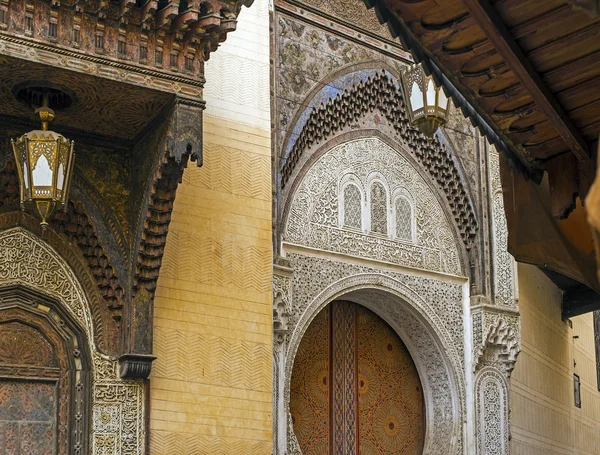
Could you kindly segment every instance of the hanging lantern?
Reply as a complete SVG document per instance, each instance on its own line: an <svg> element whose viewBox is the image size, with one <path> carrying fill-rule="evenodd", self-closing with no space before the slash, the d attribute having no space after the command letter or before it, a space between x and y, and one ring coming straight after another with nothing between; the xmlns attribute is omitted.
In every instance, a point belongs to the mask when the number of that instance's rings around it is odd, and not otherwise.
<svg viewBox="0 0 600 455"><path fill-rule="evenodd" d="M421 65L412 65L402 73L402 79L405 96L405 100L408 110L411 122L415 126L427 136L432 137L439 127L446 123L449 110L449 100L446 96L443 89L437 86L431 76L427 76Z"/></svg>
<svg viewBox="0 0 600 455"><path fill-rule="evenodd" d="M35 110L41 122L41 130L34 130L27 133L16 140L11 140L19 176L21 206L23 210L35 208L42 219L41 224L43 231L48 227L47 219L58 209L64 209L68 201L69 190L73 171L74 153L74 141L70 141L60 134L48 130L48 125L55 117L54 111L48 107L48 95L43 98L43 106Z"/></svg>

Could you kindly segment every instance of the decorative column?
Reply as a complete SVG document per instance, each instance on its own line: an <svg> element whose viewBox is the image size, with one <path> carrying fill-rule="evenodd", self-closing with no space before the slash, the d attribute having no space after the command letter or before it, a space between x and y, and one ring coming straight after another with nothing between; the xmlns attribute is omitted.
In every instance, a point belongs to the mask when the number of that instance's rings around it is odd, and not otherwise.
<svg viewBox="0 0 600 455"><path fill-rule="evenodd" d="M471 302L471 313L473 340L473 358L475 421L475 446L477 455L508 455L510 451L510 377L520 350L520 318L517 301L517 288L515 264L514 260L507 250L508 233L505 219L499 168L499 156L492 148L487 154L488 160L488 209L491 231L491 261L490 281L492 286L490 299L482 296Z"/></svg>
<svg viewBox="0 0 600 455"><path fill-rule="evenodd" d="M514 368L517 357L520 351L520 340L519 315L516 309L511 311L490 306L480 306L473 314L475 340L481 336L481 342L476 345L474 368L475 379L474 384L475 398L476 446L478 455L505 455L509 453L510 428L509 383L511 373Z"/></svg>
<svg viewBox="0 0 600 455"><path fill-rule="evenodd" d="M288 413L286 408L284 392L285 386L285 375L286 355L288 340L288 319L292 309L292 269L288 261L283 258L278 257L273 266L273 414L274 418L273 439L274 455L283 455L287 453L287 429L288 425L287 418Z"/></svg>

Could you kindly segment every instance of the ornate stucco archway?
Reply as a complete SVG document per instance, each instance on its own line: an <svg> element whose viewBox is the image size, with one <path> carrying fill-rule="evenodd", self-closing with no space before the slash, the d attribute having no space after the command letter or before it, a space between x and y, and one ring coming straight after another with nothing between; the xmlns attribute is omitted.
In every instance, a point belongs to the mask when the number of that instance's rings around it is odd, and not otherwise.
<svg viewBox="0 0 600 455"><path fill-rule="evenodd" d="M303 335L315 316L331 301L342 298L351 300L368 308L385 320L398 334L407 347L415 363L423 386L426 407L426 430L424 454L462 454L463 436L463 420L465 404L465 388L460 345L455 343L459 333L448 333L448 323L436 311L434 300L420 297L416 284L420 278L401 274L387 275L376 273L358 273L349 275L332 283L315 296L303 312L289 338L284 361L284 409L279 410L285 414L286 430L288 454L301 453L289 417L290 384L295 355ZM462 306L461 297L463 286L459 283L448 283L448 289L454 288L458 306ZM439 280L438 293L447 285ZM423 282L421 286L432 286Z"/></svg>
<svg viewBox="0 0 600 455"><path fill-rule="evenodd" d="M40 238L23 228L17 227L0 231L0 289L8 290L15 286L21 289L30 289L45 296L69 316L85 336L88 346L80 347L91 352L91 394L92 402L88 414L81 417L89 420L89 447L91 453L113 453L137 455L144 452L145 441L144 412L145 400L143 382L123 380L119 378L117 358L100 353L94 339L94 330L88 297L73 271L57 251ZM51 313L53 308L42 305L42 310ZM39 305L34 298L32 305Z"/></svg>

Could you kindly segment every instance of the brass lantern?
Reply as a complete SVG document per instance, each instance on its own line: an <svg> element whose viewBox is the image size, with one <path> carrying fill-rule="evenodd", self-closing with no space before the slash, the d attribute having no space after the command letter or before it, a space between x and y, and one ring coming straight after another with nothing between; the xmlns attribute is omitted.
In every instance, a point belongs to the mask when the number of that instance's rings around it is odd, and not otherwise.
<svg viewBox="0 0 600 455"><path fill-rule="evenodd" d="M48 96L44 96L44 105L35 111L41 122L41 130L34 130L27 133L16 140L11 140L19 176L21 206L23 210L35 208L41 217L41 226L44 231L48 225L47 220L57 209L64 209L68 201L69 191L73 171L74 153L74 141L70 141L60 134L48 130L48 125L55 117L54 111L48 107Z"/></svg>
<svg viewBox="0 0 600 455"><path fill-rule="evenodd" d="M412 65L402 73L402 79L406 103L409 113L411 123L426 135L431 138L439 127L446 123L449 110L450 101L446 96L443 89L437 86L431 76L427 76L421 65Z"/></svg>

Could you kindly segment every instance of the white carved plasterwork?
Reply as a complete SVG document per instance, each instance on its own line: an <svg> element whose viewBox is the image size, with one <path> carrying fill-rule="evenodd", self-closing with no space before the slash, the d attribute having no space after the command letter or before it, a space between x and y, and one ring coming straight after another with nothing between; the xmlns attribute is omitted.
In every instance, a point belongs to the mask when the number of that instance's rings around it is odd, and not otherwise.
<svg viewBox="0 0 600 455"><path fill-rule="evenodd" d="M288 261L279 257L273 267L273 420L274 424L273 433L273 445L275 453L286 453L286 439L287 423L284 408L283 394L285 371L285 365L284 361L289 327L288 322L292 309L292 270Z"/></svg>
<svg viewBox="0 0 600 455"><path fill-rule="evenodd" d="M515 299L514 260L508 251L508 231L504 208L504 204L500 176L499 154L493 151L489 153L490 167L490 180L492 199L492 241L494 297L495 303L499 305L515 306Z"/></svg>
<svg viewBox="0 0 600 455"><path fill-rule="evenodd" d="M283 412L286 419L279 418L281 424L287 420L285 452L281 449L276 454L301 454L289 416L290 385L294 356L305 331L316 314L332 300L343 296L367 307L385 319L399 334L407 346L420 373L426 399L426 420L427 431L424 455L452 455L463 454L463 424L465 412L464 351L463 315L462 310L463 284L455 281L444 281L431 277L409 275L322 257L315 257L297 253L286 253L293 269L292 286L293 303L288 320L289 333L285 358L279 360L284 364ZM276 432L283 429L275 428Z"/></svg>
<svg viewBox="0 0 600 455"><path fill-rule="evenodd" d="M142 382L124 381L119 378L116 359L100 353L94 343L93 328L89 304L84 291L72 270L54 249L27 230L20 228L14 228L0 232L0 286L19 285L31 288L54 298L71 315L87 336L93 361L92 384L92 424L90 428L90 437L92 453L96 455L106 454L115 455L140 455L144 453L144 391Z"/></svg>
<svg viewBox="0 0 600 455"><path fill-rule="evenodd" d="M476 425L477 443L477 455L507 455L509 451L509 424L508 389L505 377L492 367L487 367L480 371L476 379L475 388L475 404L477 419Z"/></svg>
<svg viewBox="0 0 600 455"><path fill-rule="evenodd" d="M519 318L518 314L510 314L496 313L492 311L475 312L474 321L478 321L474 331L474 336L483 338L478 339L477 350L475 354L475 370L477 371L486 366L490 366L494 367L504 375L508 381L514 368L517 357L520 351L520 335Z"/></svg>
<svg viewBox="0 0 600 455"><path fill-rule="evenodd" d="M384 261L407 266L461 275L461 266L457 242L450 224L435 193L423 177L403 155L404 151L397 151L378 138L372 137L353 140L337 145L322 155L307 171L294 194L284 232L284 241L309 246L314 248ZM356 230L340 228L338 221L338 193L341 181L348 175L352 175L364 194L368 194L370 178L374 174L381 175L387 186L387 194L407 193L414 203L416 230L415 242L398 240L382 235L365 233ZM369 208L363 212L371 213Z"/></svg>

